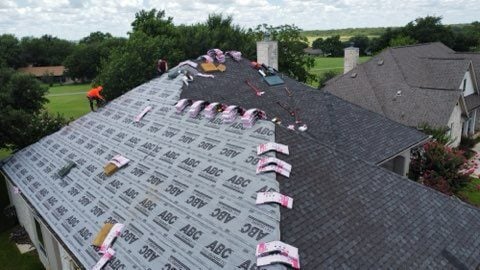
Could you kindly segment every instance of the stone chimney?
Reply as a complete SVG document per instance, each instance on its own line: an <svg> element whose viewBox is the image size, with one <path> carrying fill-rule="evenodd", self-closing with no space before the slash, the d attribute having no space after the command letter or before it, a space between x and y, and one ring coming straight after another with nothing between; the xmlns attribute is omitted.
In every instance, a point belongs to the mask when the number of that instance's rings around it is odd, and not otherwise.
<svg viewBox="0 0 480 270"><path fill-rule="evenodd" d="M348 72L357 66L359 58L359 48L353 47L353 43L352 46L349 47L344 49L344 74Z"/></svg>
<svg viewBox="0 0 480 270"><path fill-rule="evenodd" d="M257 62L272 67L277 70L278 70L278 42L269 40L269 35L265 35L264 40L262 41L257 42Z"/></svg>

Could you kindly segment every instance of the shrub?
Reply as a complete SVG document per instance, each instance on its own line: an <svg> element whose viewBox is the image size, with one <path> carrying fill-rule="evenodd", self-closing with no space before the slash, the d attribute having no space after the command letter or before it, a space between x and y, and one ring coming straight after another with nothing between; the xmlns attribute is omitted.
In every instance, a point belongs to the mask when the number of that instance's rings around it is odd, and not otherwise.
<svg viewBox="0 0 480 270"><path fill-rule="evenodd" d="M443 193L450 195L456 192L462 187L466 185L469 181L469 176L473 171L467 168L466 159L463 152L444 145L438 142L428 142L422 147L413 152L411 162L409 176L413 180L418 181Z"/></svg>

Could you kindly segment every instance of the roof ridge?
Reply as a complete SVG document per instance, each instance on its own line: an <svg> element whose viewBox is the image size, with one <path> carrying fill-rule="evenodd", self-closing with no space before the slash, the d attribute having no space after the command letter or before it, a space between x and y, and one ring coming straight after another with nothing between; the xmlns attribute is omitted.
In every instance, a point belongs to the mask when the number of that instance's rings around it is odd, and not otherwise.
<svg viewBox="0 0 480 270"><path fill-rule="evenodd" d="M406 45L391 47L386 48L389 49L396 49L401 48L416 47L429 45L436 44L440 43L441 44L445 46L442 42L438 41L433 42L421 43Z"/></svg>

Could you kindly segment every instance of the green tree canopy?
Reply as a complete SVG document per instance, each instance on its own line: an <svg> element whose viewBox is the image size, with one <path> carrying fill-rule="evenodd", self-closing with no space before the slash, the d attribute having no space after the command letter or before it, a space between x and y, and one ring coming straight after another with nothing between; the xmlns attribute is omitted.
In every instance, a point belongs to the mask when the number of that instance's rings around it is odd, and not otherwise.
<svg viewBox="0 0 480 270"><path fill-rule="evenodd" d="M320 47L325 55L333 56L334 57L338 57L343 56L343 52L344 46L342 42L340 41L340 37L341 36L337 35L336 36L332 36L325 39L323 42L322 46Z"/></svg>
<svg viewBox="0 0 480 270"><path fill-rule="evenodd" d="M98 31L83 39L80 44L75 47L72 53L65 59L64 64L67 69L67 75L73 78L84 80L92 80L98 75L102 61L106 61L110 55L110 53L116 49L125 45L127 40L123 38L115 38L108 34L104 35Z"/></svg>
<svg viewBox="0 0 480 270"><path fill-rule="evenodd" d="M323 45L323 40L324 42L323 38L320 37L320 38L315 39L312 43L312 48L315 49L321 49L321 48Z"/></svg>
<svg viewBox="0 0 480 270"><path fill-rule="evenodd" d="M105 33L98 31L97 32L93 32L91 33L86 37L82 38L79 42L79 44L85 44L87 45L92 44L96 44L101 43L106 40L114 38L113 37L109 32Z"/></svg>
<svg viewBox="0 0 480 270"><path fill-rule="evenodd" d="M59 38L48 35L45 35L39 38L31 37L25 37L21 39L21 58L23 63L32 64L35 66L52 66L61 65L67 56L71 54L74 48L74 44L66 40L59 39Z"/></svg>
<svg viewBox="0 0 480 270"><path fill-rule="evenodd" d="M20 57L21 52L20 43L18 39L14 35L8 34L0 35L0 62L4 62L4 64L10 67L15 68L22 66L22 61Z"/></svg>
<svg viewBox="0 0 480 270"><path fill-rule="evenodd" d="M367 55L370 44L370 40L367 36L363 35L357 35L355 36L354 36L349 39L349 43L353 43L354 46L359 48L360 55Z"/></svg>
<svg viewBox="0 0 480 270"><path fill-rule="evenodd" d="M44 104L47 100L43 97L47 89L41 86L39 82L34 78L26 74L16 73L11 69L7 68L0 68L0 113L3 117L0 117L0 148L20 149L55 131L62 127L66 120L59 116L51 116L42 109Z"/></svg>
<svg viewBox="0 0 480 270"><path fill-rule="evenodd" d="M398 35L390 40L389 45L389 46L394 47L410 45L416 44L418 42L409 36L402 35Z"/></svg>
<svg viewBox="0 0 480 270"><path fill-rule="evenodd" d="M453 47L454 43L454 34L450 27L446 26L441 23L442 17L428 16L422 18L418 18L413 21L408 23L402 30L402 33L406 36L408 36L420 43L424 43L440 41L449 47Z"/></svg>

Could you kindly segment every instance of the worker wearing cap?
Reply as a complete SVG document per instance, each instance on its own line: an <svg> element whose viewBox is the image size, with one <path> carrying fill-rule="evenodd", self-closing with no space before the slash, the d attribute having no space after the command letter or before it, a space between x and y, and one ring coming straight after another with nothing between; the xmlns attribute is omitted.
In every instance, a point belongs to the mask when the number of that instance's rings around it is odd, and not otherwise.
<svg viewBox="0 0 480 270"><path fill-rule="evenodd" d="M98 86L98 87L90 89L87 93L87 98L89 101L91 111L95 111L93 105L93 101L96 101L97 108L99 108L105 101L104 97L100 95L102 94L99 93L103 90L103 88L102 86Z"/></svg>

